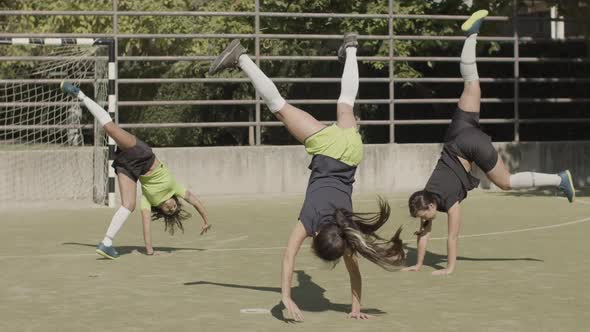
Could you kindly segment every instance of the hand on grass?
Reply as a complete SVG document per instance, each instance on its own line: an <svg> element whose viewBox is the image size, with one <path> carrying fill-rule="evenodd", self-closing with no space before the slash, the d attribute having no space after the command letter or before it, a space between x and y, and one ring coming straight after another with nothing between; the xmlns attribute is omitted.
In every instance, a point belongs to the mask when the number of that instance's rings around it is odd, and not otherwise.
<svg viewBox="0 0 590 332"><path fill-rule="evenodd" d="M436 276L445 275L450 275L453 271L447 268L446 269L442 269L432 272L432 275Z"/></svg>
<svg viewBox="0 0 590 332"><path fill-rule="evenodd" d="M204 224L201 229L200 235L206 234L208 230L210 230L212 226L213 225L206 223L208 224Z"/></svg>
<svg viewBox="0 0 590 332"><path fill-rule="evenodd" d="M375 316L360 312L361 311L351 311L347 316L347 318L352 319L362 319L362 320L366 319L370 319L375 317Z"/></svg>
<svg viewBox="0 0 590 332"><path fill-rule="evenodd" d="M303 321L304 317L300 310L293 300L289 298L283 298L282 302L284 304L289 316L289 318L295 321Z"/></svg>
<svg viewBox="0 0 590 332"><path fill-rule="evenodd" d="M403 272L407 272L411 271L416 272L420 271L421 267L421 265L415 265L407 267L406 267L400 270Z"/></svg>
<svg viewBox="0 0 590 332"><path fill-rule="evenodd" d="M152 248L146 248L146 255L151 256L158 256L163 254L165 253L161 251L157 251Z"/></svg>

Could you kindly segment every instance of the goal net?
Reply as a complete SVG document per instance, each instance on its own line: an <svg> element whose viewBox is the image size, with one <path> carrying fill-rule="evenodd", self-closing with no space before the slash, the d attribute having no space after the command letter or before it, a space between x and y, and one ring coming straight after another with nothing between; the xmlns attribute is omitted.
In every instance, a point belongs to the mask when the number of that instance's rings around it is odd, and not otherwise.
<svg viewBox="0 0 590 332"><path fill-rule="evenodd" d="M107 47L101 46L70 44L53 45L37 39L38 45L28 41L20 45L4 40L0 43L0 203L29 200L45 201L60 200L92 200L103 205L107 195L108 153L106 136L100 127L77 100L62 93L59 84L63 79L81 86L85 92L105 108L107 100L108 70Z"/></svg>

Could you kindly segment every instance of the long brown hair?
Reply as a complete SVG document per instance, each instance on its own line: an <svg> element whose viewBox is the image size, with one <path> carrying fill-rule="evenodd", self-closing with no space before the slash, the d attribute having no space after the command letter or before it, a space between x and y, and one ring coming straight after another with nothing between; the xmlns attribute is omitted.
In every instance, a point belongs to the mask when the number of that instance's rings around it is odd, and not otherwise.
<svg viewBox="0 0 590 332"><path fill-rule="evenodd" d="M180 202L176 196L170 197L175 200L177 205L176 210L171 214L167 214L162 211L159 207L152 207L151 212L152 213L151 220L154 221L161 219L163 219L165 227L164 231L168 231L173 236L176 228L180 229L184 233L183 221L184 221L191 217L191 214L184 210Z"/></svg>
<svg viewBox="0 0 590 332"><path fill-rule="evenodd" d="M387 270L393 270L405 261L405 253L403 249L403 241L399 238L403 227L399 227L395 234L388 240L381 237L375 233L389 218L391 210L389 204L382 198L378 197L379 213L356 213L340 208L335 210L331 221L321 226L313 240L312 248L316 255L326 261L333 262L340 258L348 248L353 255L357 253L374 263Z"/></svg>

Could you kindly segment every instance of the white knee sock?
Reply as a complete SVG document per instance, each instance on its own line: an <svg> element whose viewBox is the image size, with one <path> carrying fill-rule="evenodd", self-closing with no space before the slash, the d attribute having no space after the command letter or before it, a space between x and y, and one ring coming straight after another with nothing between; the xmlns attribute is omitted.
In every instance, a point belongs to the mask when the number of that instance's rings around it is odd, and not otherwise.
<svg viewBox="0 0 590 332"><path fill-rule="evenodd" d="M120 230L131 213L131 211L126 208L121 206L114 215L110 224L107 230L106 235L102 242L107 246L112 246L112 242L114 238L119 231Z"/></svg>
<svg viewBox="0 0 590 332"><path fill-rule="evenodd" d="M347 47L346 50L346 59L342 76L341 83L341 93L337 103L343 103L348 105L353 106L358 92L359 86L359 78L357 58L356 56L357 48L353 47Z"/></svg>
<svg viewBox="0 0 590 332"><path fill-rule="evenodd" d="M81 90L77 96L84 104L97 120L103 126L112 121L110 116L107 111L91 99L85 95Z"/></svg>
<svg viewBox="0 0 590 332"><path fill-rule="evenodd" d="M510 176L510 184L511 188L515 189L522 188L528 188L546 186L559 186L561 179L558 174L552 174L529 172L520 172L522 173L517 173Z"/></svg>
<svg viewBox="0 0 590 332"><path fill-rule="evenodd" d="M465 41L462 51L460 61L460 69L461 75L466 82L479 80L476 62L476 52L477 34L470 34Z"/></svg>
<svg viewBox="0 0 590 332"><path fill-rule="evenodd" d="M251 80L256 90L263 99L270 110L274 113L278 112L286 103L286 102L281 96L275 85L256 65L246 54L239 56L239 66Z"/></svg>

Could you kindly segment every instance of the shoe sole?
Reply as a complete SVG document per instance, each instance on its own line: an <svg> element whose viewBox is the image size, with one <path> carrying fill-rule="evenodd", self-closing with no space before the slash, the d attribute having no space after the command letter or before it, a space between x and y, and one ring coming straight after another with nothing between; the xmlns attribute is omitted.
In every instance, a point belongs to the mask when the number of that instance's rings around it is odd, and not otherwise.
<svg viewBox="0 0 590 332"><path fill-rule="evenodd" d="M232 41L220 55L216 58L211 66L211 69L209 70L209 74L214 74L218 72L219 70L217 69L233 52L240 45L240 41L236 39Z"/></svg>
<svg viewBox="0 0 590 332"><path fill-rule="evenodd" d="M64 88L64 87L66 83L67 82L63 81L60 84L60 89L65 93L71 96L76 97L77 95L78 94L74 94L67 89Z"/></svg>
<svg viewBox="0 0 590 332"><path fill-rule="evenodd" d="M472 27L474 23L488 16L489 12L486 10L479 10L471 15L462 25L461 27L462 31L467 31Z"/></svg>
<svg viewBox="0 0 590 332"><path fill-rule="evenodd" d="M358 48L358 33L349 33L345 34L343 39L343 43L338 50L338 60L342 63L344 63L346 58L345 54L346 52L346 48L350 47L354 47ZM353 39L351 40L346 40L348 39Z"/></svg>
<svg viewBox="0 0 590 332"><path fill-rule="evenodd" d="M573 203L574 199L575 201L576 194L575 189L572 178L571 174L569 170L566 170L566 172L570 186L572 190L573 195L572 196L572 200L571 198L570 203Z"/></svg>
<svg viewBox="0 0 590 332"><path fill-rule="evenodd" d="M109 255L103 251L99 249L96 249L96 253L97 253L102 256L108 259L113 260L117 259L117 257L113 257Z"/></svg>

